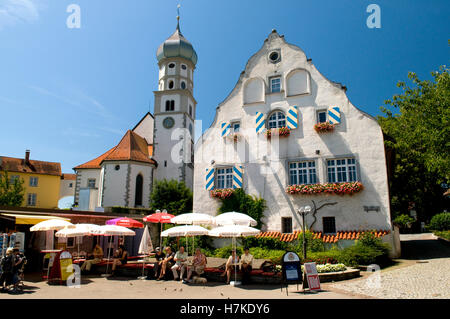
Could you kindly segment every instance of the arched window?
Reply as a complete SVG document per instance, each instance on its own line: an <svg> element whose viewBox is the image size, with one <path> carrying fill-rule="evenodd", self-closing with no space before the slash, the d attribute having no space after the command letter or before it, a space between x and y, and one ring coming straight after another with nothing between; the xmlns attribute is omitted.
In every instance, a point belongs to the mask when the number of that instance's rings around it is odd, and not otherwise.
<svg viewBox="0 0 450 319"><path fill-rule="evenodd" d="M174 87L174 82L173 81L169 81L169 86L168 84L169 89L173 89Z"/></svg>
<svg viewBox="0 0 450 319"><path fill-rule="evenodd" d="M182 90L186 89L186 84L183 80L181 83L181 89L184 89Z"/></svg>
<svg viewBox="0 0 450 319"><path fill-rule="evenodd" d="M175 101L173 100L166 100L165 105L165 110L168 111L174 111L175 109Z"/></svg>
<svg viewBox="0 0 450 319"><path fill-rule="evenodd" d="M141 174L138 174L136 178L136 182L135 199L135 207L142 206L143 190L143 178Z"/></svg>
<svg viewBox="0 0 450 319"><path fill-rule="evenodd" d="M189 114L192 118L193 112L193 110L192 105L189 105Z"/></svg>
<svg viewBox="0 0 450 319"><path fill-rule="evenodd" d="M281 111L275 111L269 116L268 123L268 128L270 129L275 128L286 127L286 121L285 114Z"/></svg>

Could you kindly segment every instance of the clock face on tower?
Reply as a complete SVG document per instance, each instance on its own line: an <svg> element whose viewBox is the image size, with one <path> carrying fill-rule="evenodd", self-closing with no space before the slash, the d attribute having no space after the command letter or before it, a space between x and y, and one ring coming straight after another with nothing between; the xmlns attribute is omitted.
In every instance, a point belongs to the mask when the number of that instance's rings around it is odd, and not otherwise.
<svg viewBox="0 0 450 319"><path fill-rule="evenodd" d="M171 117L166 117L163 121L163 126L167 129L169 129L173 127L175 123L174 119Z"/></svg>

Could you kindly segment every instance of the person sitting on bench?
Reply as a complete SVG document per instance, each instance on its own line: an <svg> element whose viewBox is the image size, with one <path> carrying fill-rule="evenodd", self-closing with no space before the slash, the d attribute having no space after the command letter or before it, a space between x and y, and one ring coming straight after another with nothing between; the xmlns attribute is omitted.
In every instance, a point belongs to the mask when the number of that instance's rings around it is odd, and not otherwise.
<svg viewBox="0 0 450 319"><path fill-rule="evenodd" d="M156 260L157 261L153 264L154 266L153 270L154 274L154 277L157 278L159 277L163 261L165 257L164 252L158 247L156 248L156 253L154 257Z"/></svg>
<svg viewBox="0 0 450 319"><path fill-rule="evenodd" d="M112 266L112 273L113 277L115 274L115 270L117 266L125 265L127 262L128 257L128 253L125 249L124 245L120 245L117 254L117 258L114 258Z"/></svg>
<svg viewBox="0 0 450 319"><path fill-rule="evenodd" d="M226 263L225 271L224 272L221 276L225 276L226 273L227 277L227 284L231 283L230 282L231 275L232 271L234 271L235 266L239 266L239 258L236 254L236 250L232 250L232 254L228 259Z"/></svg>
<svg viewBox="0 0 450 319"><path fill-rule="evenodd" d="M242 284L247 284L250 280L250 274L252 270L253 255L249 254L249 249L250 248L246 247L244 249L244 253L241 257L241 262L242 280Z"/></svg>
<svg viewBox="0 0 450 319"><path fill-rule="evenodd" d="M175 255L174 260L176 263L171 268L174 276L174 280L176 281L180 279L182 280L185 271L187 266L187 259L188 255L183 246L181 246L179 250ZM180 276L178 276L178 270L180 270Z"/></svg>
<svg viewBox="0 0 450 319"><path fill-rule="evenodd" d="M92 266L101 262L103 258L103 250L99 244L96 244L96 245L93 250L92 255L94 257L93 259L89 259L84 262L81 267L81 271L83 271L85 270L89 272L90 271Z"/></svg>
<svg viewBox="0 0 450 319"><path fill-rule="evenodd" d="M192 266L188 266L188 273L187 277L186 282L191 282L191 277L194 271L198 276L199 276L203 274L204 273L204 269L207 263L207 260L205 255L201 252L200 248L196 248L196 251L194 257Z"/></svg>
<svg viewBox="0 0 450 319"><path fill-rule="evenodd" d="M162 262L161 267L160 275L157 280L161 280L166 274L167 269L170 268L170 270L175 263L174 259L175 255L170 246L167 246L165 250L166 250L166 256Z"/></svg>

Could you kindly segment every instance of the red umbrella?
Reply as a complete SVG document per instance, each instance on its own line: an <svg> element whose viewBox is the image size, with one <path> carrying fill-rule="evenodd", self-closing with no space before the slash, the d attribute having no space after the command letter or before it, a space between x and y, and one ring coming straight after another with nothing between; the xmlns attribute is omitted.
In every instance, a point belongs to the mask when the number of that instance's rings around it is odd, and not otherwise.
<svg viewBox="0 0 450 319"><path fill-rule="evenodd" d="M146 222L156 223L160 223L161 224L160 228L160 234L162 233L162 224L165 223L171 223L171 219L176 216L167 213L165 210L161 212L157 210L157 212L153 214L147 216L142 219ZM161 234L160 237L160 249L162 249L162 239Z"/></svg>
<svg viewBox="0 0 450 319"><path fill-rule="evenodd" d="M120 217L122 218L117 218L109 220L105 223L108 225L114 225L121 226L129 228L142 228L144 227L143 223L127 217Z"/></svg>

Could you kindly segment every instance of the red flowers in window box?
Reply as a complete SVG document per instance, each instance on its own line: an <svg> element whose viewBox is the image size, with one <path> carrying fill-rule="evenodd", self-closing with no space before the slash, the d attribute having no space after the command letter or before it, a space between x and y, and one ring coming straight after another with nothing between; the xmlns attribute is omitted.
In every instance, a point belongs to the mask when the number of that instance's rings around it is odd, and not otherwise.
<svg viewBox="0 0 450 319"><path fill-rule="evenodd" d="M286 127L281 127L279 128L275 128L269 129L265 131L265 134L268 139L270 139L272 135L277 135L281 137L288 136L289 136L291 131L290 128Z"/></svg>
<svg viewBox="0 0 450 319"><path fill-rule="evenodd" d="M234 193L234 189L230 188L226 188L228 189L215 189L210 191L210 193L211 197L215 198L224 199L229 197Z"/></svg>
<svg viewBox="0 0 450 319"><path fill-rule="evenodd" d="M317 133L319 133L330 132L334 130L335 126L335 125L328 122L324 122L322 123L318 123L314 125L314 128Z"/></svg>
<svg viewBox="0 0 450 319"><path fill-rule="evenodd" d="M286 193L291 194L305 194L303 195L319 194L323 193L327 194L350 195L360 192L364 188L361 182L344 182L342 183L337 183L315 184L311 184L293 185L286 187Z"/></svg>

